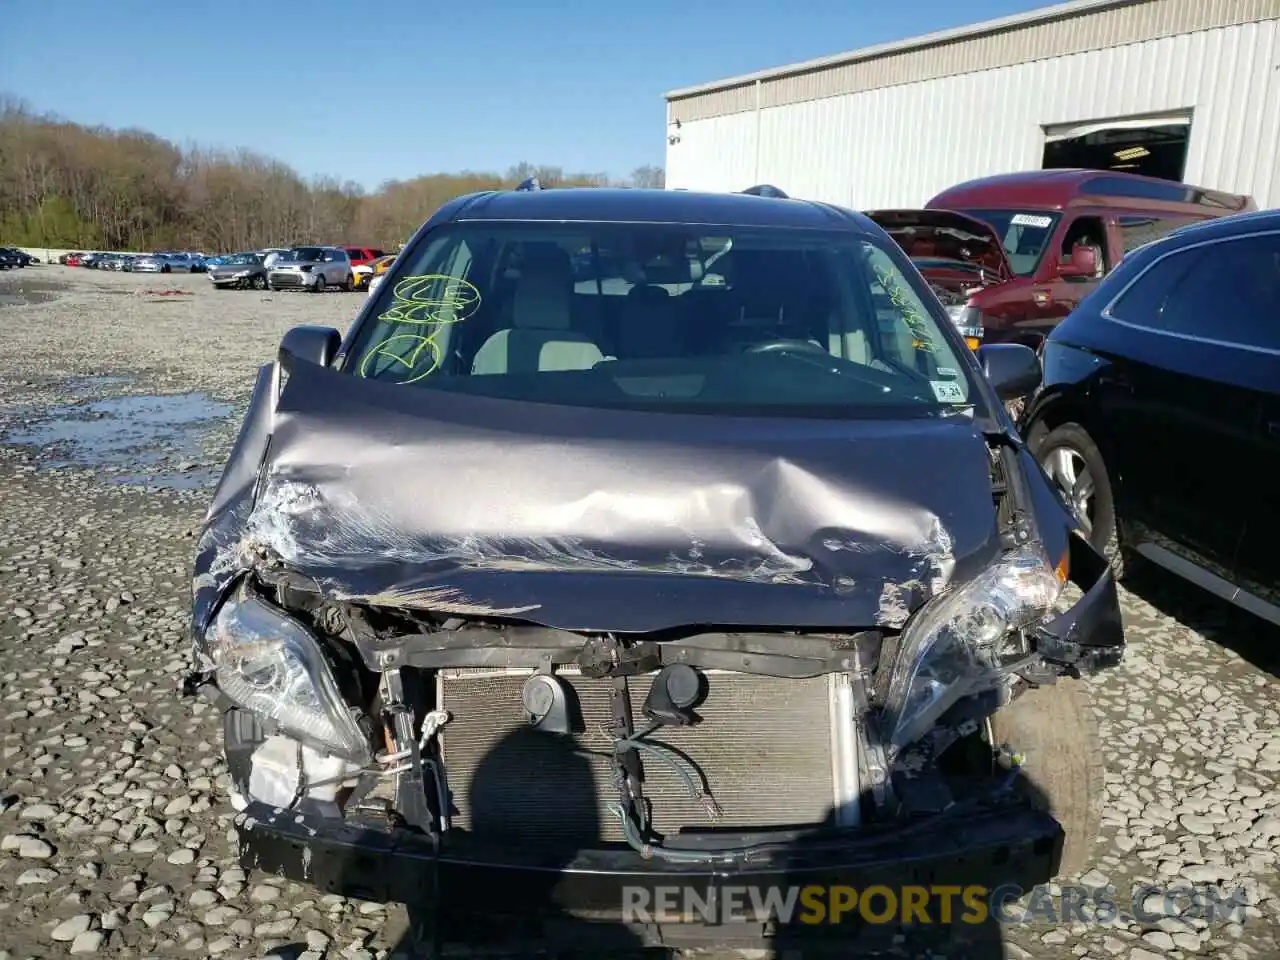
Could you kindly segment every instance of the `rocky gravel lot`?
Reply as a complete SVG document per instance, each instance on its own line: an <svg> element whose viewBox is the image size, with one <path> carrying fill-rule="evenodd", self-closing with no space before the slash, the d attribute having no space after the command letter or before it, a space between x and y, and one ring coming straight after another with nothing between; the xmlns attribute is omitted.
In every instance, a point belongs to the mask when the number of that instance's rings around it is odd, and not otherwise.
<svg viewBox="0 0 1280 960"><path fill-rule="evenodd" d="M77 956L374 957L386 956L404 928L399 909L350 902L269 877L247 876L236 864L217 717L211 707L178 697L175 685L189 664L186 625L193 534L245 403L256 366L272 355L284 330L299 321L347 326L361 295L214 292L204 276L147 277L46 266L0 274L0 340L5 360L0 385L0 958ZM1212 957L1264 960L1280 956L1280 633L1155 573L1124 594L1130 648L1123 666L1092 684L1106 750L1106 816L1095 869L1081 881L1092 888L1115 887L1119 916L1051 923L1040 908L1035 923L1005 927L1002 952L935 946L925 956L1148 960ZM1140 884L1218 884L1241 903L1235 921L1198 919L1191 911L1143 923L1131 916L1129 892Z"/></svg>

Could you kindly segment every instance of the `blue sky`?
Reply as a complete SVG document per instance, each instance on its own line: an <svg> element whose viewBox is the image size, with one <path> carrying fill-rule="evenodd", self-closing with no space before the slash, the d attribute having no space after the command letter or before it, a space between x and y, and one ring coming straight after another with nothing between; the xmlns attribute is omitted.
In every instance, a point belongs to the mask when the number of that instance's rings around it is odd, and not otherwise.
<svg viewBox="0 0 1280 960"><path fill-rule="evenodd" d="M664 163L664 91L1044 6L1027 0L790 0L650 0L646 3L592 3L585 0L223 0L0 0L0 92L78 122L147 129L177 142L248 148L283 160L305 175L331 174L374 187L383 180L464 169L502 171L521 160L622 177L639 165Z"/></svg>

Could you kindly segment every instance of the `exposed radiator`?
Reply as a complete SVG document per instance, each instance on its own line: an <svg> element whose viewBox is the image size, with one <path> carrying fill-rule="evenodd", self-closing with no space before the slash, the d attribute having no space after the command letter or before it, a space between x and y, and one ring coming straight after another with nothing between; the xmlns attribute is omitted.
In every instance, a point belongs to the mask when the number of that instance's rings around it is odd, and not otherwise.
<svg viewBox="0 0 1280 960"><path fill-rule="evenodd" d="M609 739L601 730L611 727L610 681L587 679L568 669L558 673L576 689L586 732L565 737L529 728L522 711L521 690L529 672L468 668L443 671L438 675L438 703L453 714L440 737L455 812L451 824L492 841L557 846L622 841L620 826L604 805L617 799ZM707 700L696 709L704 721L693 727L662 727L652 738L683 751L702 771L724 815L713 823L672 768L644 754L644 795L652 801L654 828L668 837L684 828L769 827L816 824L830 819L834 800L831 725L831 680L826 677L791 680L709 670ZM632 708L637 728L647 723L641 711L652 678L630 677Z"/></svg>

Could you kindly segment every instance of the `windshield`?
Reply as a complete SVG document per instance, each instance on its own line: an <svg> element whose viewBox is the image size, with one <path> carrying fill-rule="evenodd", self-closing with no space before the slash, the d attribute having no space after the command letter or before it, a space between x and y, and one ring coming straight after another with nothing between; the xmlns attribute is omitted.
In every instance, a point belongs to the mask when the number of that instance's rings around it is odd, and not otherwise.
<svg viewBox="0 0 1280 960"><path fill-rule="evenodd" d="M952 412L970 402L971 385L936 302L897 249L858 234L649 224L452 224L427 234L381 287L352 343L345 368L360 376L396 383L545 403L700 413L813 416L926 416Z"/></svg>
<svg viewBox="0 0 1280 960"><path fill-rule="evenodd" d="M223 260L224 265L248 265L257 263L259 258L256 255L248 253L242 253L225 257Z"/></svg>
<svg viewBox="0 0 1280 960"><path fill-rule="evenodd" d="M290 249L283 259L296 262L312 262L321 260L323 252L320 248L312 247L304 247Z"/></svg>
<svg viewBox="0 0 1280 960"><path fill-rule="evenodd" d="M988 223L994 227L997 235L1001 237L1010 266L1014 273L1020 276L1030 276L1034 274L1054 233L1061 214L1035 211L964 209L959 211Z"/></svg>

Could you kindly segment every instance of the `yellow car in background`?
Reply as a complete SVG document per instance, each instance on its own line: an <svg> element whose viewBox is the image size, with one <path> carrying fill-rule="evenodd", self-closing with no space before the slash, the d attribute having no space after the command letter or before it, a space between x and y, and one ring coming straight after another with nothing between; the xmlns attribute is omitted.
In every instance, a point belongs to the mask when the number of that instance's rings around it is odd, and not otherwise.
<svg viewBox="0 0 1280 960"><path fill-rule="evenodd" d="M370 269L357 284L361 282L368 287L371 294L380 279L390 268L397 255L385 255L374 260L368 265Z"/></svg>

